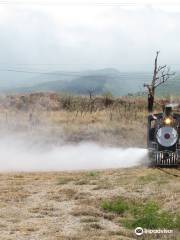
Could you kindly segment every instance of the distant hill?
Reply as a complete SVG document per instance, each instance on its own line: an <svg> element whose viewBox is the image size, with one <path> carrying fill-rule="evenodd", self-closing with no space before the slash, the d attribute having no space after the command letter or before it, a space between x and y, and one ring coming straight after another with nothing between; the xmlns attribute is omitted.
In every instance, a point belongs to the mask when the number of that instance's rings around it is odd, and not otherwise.
<svg viewBox="0 0 180 240"><path fill-rule="evenodd" d="M119 96L126 95L130 93L134 94L144 89L142 84L151 82L152 77L152 73L142 72L121 72L115 69L111 68L106 68L104 69L87 71L77 72L51 72L45 75L40 74L24 82L24 86L20 86L5 89L8 92L21 92L19 93L28 92L50 91L57 92L63 92L77 94L88 94L88 90L93 90L95 94L102 94L106 92L111 92L115 96ZM158 95L166 95L173 94L180 95L179 91L180 89L180 74L174 79L165 84L157 91Z"/></svg>
<svg viewBox="0 0 180 240"><path fill-rule="evenodd" d="M151 73L135 72L121 72L115 69L107 68L105 69L95 70L91 71L77 72L64 72L63 74L60 72L53 73L46 76L36 76L41 78L41 81L38 83L18 88L13 89L13 91L22 92L46 91L65 92L79 94L87 94L89 90L93 89L95 94L101 94L105 92L112 92L113 95L125 95L129 93L135 93L141 89L144 82L149 82L151 78ZM27 83L34 82L34 78L30 82L30 79ZM50 80L46 81L43 79L47 78ZM56 78L56 80L53 79Z"/></svg>

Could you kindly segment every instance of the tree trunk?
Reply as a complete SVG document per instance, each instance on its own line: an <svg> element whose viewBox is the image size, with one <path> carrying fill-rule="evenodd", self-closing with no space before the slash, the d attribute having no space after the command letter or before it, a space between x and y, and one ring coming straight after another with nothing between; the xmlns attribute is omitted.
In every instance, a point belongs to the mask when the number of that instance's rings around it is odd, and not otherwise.
<svg viewBox="0 0 180 240"><path fill-rule="evenodd" d="M154 99L154 95L150 93L148 95L148 111L149 113L153 112Z"/></svg>
<svg viewBox="0 0 180 240"><path fill-rule="evenodd" d="M152 82L151 87L148 88L149 92L148 97L148 110L149 112L153 112L154 103L155 93L155 85L158 71L157 68L157 61L159 53L159 51L157 51L156 54L154 65L154 70Z"/></svg>

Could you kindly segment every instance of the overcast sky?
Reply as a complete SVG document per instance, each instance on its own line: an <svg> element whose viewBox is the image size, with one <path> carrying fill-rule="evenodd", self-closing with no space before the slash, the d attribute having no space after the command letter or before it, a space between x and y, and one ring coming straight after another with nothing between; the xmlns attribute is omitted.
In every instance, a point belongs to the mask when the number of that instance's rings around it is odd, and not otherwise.
<svg viewBox="0 0 180 240"><path fill-rule="evenodd" d="M156 50L161 50L159 61L163 64L169 64L173 70L180 69L180 5L174 4L163 5L159 2L147 1L144 5L137 1L132 4L127 5L119 4L121 1L112 1L117 4L112 4L111 1L82 4L79 1L78 4L66 3L59 4L55 1L51 2L41 0L38 4L23 4L17 1L12 5L10 0L7 4L0 4L0 68L12 68L16 64L31 64L26 66L17 65L16 68L21 69L43 69L50 70L54 69L61 70L77 70L94 69L108 67L116 68L122 71L151 71ZM51 66L39 64L52 64Z"/></svg>

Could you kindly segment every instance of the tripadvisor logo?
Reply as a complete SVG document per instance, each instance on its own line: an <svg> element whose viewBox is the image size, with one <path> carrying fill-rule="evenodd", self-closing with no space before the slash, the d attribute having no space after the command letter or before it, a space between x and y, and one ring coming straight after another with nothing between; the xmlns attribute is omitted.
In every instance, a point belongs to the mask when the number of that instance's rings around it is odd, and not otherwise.
<svg viewBox="0 0 180 240"><path fill-rule="evenodd" d="M144 234L172 234L173 232L173 230L167 229L144 229L140 227L137 227L135 230L135 234L138 236L140 236Z"/></svg>
<svg viewBox="0 0 180 240"><path fill-rule="evenodd" d="M143 231L144 233L143 228L139 227L138 226L135 230L135 234L138 236L139 236L143 235Z"/></svg>

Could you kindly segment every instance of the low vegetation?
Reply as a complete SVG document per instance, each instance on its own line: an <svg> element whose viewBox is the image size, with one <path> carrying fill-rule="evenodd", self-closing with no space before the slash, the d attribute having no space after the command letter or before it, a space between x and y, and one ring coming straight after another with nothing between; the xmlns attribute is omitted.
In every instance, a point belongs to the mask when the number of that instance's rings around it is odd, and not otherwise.
<svg viewBox="0 0 180 240"><path fill-rule="evenodd" d="M65 239L81 239L86 240L90 239L117 240L129 240L137 238L134 232L135 227L139 226L149 229L170 229L175 230L173 234L166 235L164 234L145 236L144 239L170 239L178 240L180 224L180 218L179 203L180 175L178 169L151 169L141 167L115 170L82 172L26 173L17 174L9 173L0 174L0 219L1 237L3 240L28 239L54 240ZM153 176L154 180L159 179L158 185L148 177ZM103 183L106 188L100 187ZM166 183L163 182L166 178Z"/></svg>
<svg viewBox="0 0 180 240"><path fill-rule="evenodd" d="M141 226L142 228L151 229L161 229L165 228L170 229L180 229L180 215L176 213L176 214L160 209L159 205L155 202L153 201L144 203L142 202L138 202L130 200L130 201L121 198L118 199L110 201L104 201L101 206L105 211L108 211L116 213L120 215L120 216L125 215L125 219L122 220L122 224L126 227L131 229L135 229L137 227Z"/></svg>
<svg viewBox="0 0 180 240"><path fill-rule="evenodd" d="M116 98L107 93L102 96L93 96L89 97L85 96L60 95L53 93L32 93L34 94L16 95L1 97L0 112L0 127L7 131L26 132L26 134L34 134L38 137L49 141L57 143L60 139L66 142L77 143L83 141L93 141L102 144L121 146L138 146L145 147L146 131L147 102L145 97L139 97L129 96ZM162 111L162 105L170 100L163 98L158 98L155 104L155 111ZM180 102L180 98L176 98L173 102Z"/></svg>
<svg viewBox="0 0 180 240"><path fill-rule="evenodd" d="M118 200L110 201L104 201L101 206L104 210L105 210L119 214L122 214L128 210L129 210L129 206L127 202L122 199L116 199Z"/></svg>

